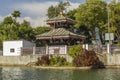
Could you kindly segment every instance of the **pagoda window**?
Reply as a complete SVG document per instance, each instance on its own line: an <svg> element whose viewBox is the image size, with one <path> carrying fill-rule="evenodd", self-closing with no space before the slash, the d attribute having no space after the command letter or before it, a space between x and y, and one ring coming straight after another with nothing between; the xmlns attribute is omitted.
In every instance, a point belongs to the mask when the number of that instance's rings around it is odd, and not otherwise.
<svg viewBox="0 0 120 80"><path fill-rule="evenodd" d="M60 50L61 49L58 48L54 49L54 54L59 54Z"/></svg>

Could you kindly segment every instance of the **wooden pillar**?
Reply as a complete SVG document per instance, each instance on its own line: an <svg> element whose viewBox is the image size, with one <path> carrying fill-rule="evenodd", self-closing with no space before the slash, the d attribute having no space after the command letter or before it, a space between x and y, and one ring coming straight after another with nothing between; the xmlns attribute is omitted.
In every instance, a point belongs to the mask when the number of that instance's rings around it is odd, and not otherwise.
<svg viewBox="0 0 120 80"><path fill-rule="evenodd" d="M36 47L34 45L33 50L33 55L35 55L36 51Z"/></svg>
<svg viewBox="0 0 120 80"><path fill-rule="evenodd" d="M46 45L46 54L49 54L49 47L50 46Z"/></svg>
<svg viewBox="0 0 120 80"><path fill-rule="evenodd" d="M65 46L65 54L67 54L68 50L68 48L66 44Z"/></svg>

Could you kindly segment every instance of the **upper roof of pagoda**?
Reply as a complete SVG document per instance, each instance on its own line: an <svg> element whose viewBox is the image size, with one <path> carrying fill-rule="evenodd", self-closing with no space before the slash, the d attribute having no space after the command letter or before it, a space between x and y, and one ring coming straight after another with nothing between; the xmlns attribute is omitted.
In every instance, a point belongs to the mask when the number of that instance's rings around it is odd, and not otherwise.
<svg viewBox="0 0 120 80"><path fill-rule="evenodd" d="M46 21L47 24L50 25L57 23L66 23L64 24L74 25L75 23L75 21L71 19L64 16L63 15L61 11L58 16L47 20Z"/></svg>

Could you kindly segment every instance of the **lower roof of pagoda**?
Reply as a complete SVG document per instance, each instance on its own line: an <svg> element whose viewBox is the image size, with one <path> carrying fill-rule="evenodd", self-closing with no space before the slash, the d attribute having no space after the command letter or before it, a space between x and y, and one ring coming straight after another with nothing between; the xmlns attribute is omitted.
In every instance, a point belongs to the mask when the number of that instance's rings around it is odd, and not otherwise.
<svg viewBox="0 0 120 80"><path fill-rule="evenodd" d="M43 40L56 39L67 39L71 38L76 39L84 39L87 37L80 35L76 34L67 30L63 28L56 28L58 29L54 29L48 32L46 32L42 34L36 36L36 39Z"/></svg>

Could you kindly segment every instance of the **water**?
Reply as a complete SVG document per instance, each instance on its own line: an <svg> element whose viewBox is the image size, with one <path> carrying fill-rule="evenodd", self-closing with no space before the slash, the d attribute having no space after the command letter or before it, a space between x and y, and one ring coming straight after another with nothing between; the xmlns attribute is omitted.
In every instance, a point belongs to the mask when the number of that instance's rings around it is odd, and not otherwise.
<svg viewBox="0 0 120 80"><path fill-rule="evenodd" d="M120 80L120 69L103 69L87 70L44 70L31 68L25 67L0 67L0 80Z"/></svg>

